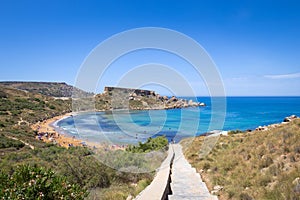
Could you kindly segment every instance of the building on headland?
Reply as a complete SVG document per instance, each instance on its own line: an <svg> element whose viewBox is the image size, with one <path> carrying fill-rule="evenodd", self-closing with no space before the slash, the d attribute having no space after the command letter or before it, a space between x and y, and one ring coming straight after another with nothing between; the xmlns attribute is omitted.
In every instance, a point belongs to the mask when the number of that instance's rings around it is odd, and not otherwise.
<svg viewBox="0 0 300 200"><path fill-rule="evenodd" d="M113 87L105 87L104 92L101 96L109 99L111 109L131 109L135 110L156 109L168 109L181 108L192 107L205 106L205 103L195 102L191 100L183 99L172 96L173 97L162 96L150 90L138 89L127 88Z"/></svg>
<svg viewBox="0 0 300 200"><path fill-rule="evenodd" d="M156 95L155 91L140 89L125 88L117 87L105 87L104 89L104 93L112 95L112 93L123 94L128 94L130 96L135 94L137 96L156 96Z"/></svg>

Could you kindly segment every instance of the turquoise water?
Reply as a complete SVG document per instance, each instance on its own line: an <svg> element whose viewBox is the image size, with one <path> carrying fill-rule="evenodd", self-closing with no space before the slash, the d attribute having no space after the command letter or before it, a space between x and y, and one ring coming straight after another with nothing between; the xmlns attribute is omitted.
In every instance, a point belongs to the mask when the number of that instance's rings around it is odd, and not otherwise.
<svg viewBox="0 0 300 200"><path fill-rule="evenodd" d="M212 112L211 97L199 97L198 101L207 103L207 107L165 110L137 111L125 111L103 112L79 114L62 120L56 123L57 128L66 134L80 138L89 141L119 144L136 143L139 141L144 141L149 137L154 137L160 135L166 135L168 139L178 141L185 137L200 135L206 132L217 129L228 130L241 130L254 129L259 126L282 122L285 116L295 115L300 116L300 97L227 97L226 102L226 112L222 113L217 110L213 112L217 117L215 123L211 123ZM222 122L224 116L224 126L219 127Z"/></svg>

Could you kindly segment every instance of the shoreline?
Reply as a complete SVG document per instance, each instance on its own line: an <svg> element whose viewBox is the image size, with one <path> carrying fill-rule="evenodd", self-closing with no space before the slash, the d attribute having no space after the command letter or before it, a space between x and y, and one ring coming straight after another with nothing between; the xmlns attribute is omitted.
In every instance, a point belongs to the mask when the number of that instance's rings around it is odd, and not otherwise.
<svg viewBox="0 0 300 200"><path fill-rule="evenodd" d="M68 148L71 146L83 146L84 142L84 141L75 138L71 136L69 136L57 130L53 124L58 122L59 121L68 117L72 116L72 111L71 113L67 113L63 115L53 117L44 121L38 122L35 124L31 125L32 129L37 132L36 139L40 140L47 143L53 143L63 147Z"/></svg>
<svg viewBox="0 0 300 200"><path fill-rule="evenodd" d="M55 124L60 121L69 117L79 114L85 113L87 112L72 112L62 115L58 116L39 122L38 122L30 126L33 130L37 132L36 139L42 141L46 143L52 143L65 148L81 146L79 147L87 147L95 149L116 150L123 150L125 149L127 145L114 145L103 144L95 142L92 142L77 138L74 136L72 136L62 130L58 130L60 129ZM98 112L103 112L101 111L95 111Z"/></svg>
<svg viewBox="0 0 300 200"><path fill-rule="evenodd" d="M120 149L124 150L127 145L117 144L113 144L111 145L103 143L95 142L91 142L71 135L57 126L58 122L69 117L81 114L93 112L106 112L109 110L98 110L94 111L71 112L42 121L37 123L30 126L36 133L36 139L40 140L47 143L53 143L63 147L68 148L72 146L78 146L94 148L112 149L113 150ZM287 123L298 117L296 115L292 115L287 117L281 122L262 126L258 126L257 128L253 129L249 129L245 131L240 132L245 132L264 131L272 129ZM222 135L227 136L229 132L233 132L236 130L215 130L213 131L204 133L197 136L209 136L209 137L218 135Z"/></svg>

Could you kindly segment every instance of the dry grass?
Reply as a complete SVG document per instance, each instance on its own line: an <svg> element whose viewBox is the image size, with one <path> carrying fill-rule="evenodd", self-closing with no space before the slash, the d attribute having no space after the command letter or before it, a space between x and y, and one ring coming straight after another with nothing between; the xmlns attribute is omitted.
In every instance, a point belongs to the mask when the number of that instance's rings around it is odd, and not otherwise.
<svg viewBox="0 0 300 200"><path fill-rule="evenodd" d="M255 131L247 133L239 133L220 137L218 141L210 153L203 158L200 157L202 144L205 137L199 137L195 138L192 144L187 145L191 139L186 139L182 141L185 151L185 156L198 171L202 171L202 176L211 191L214 186L220 185L225 188L218 193L220 199L289 199L295 200L300 199L300 183L293 181L300 176L300 119L296 119L288 124L280 126L271 130L265 131Z"/></svg>
<svg viewBox="0 0 300 200"><path fill-rule="evenodd" d="M136 196L143 190L151 183L151 179L142 179L136 184L114 184L112 185L108 188L98 188L94 190L91 190L87 200L99 200L97 199L106 200L116 200L114 199L122 200L126 200L129 196L134 197Z"/></svg>

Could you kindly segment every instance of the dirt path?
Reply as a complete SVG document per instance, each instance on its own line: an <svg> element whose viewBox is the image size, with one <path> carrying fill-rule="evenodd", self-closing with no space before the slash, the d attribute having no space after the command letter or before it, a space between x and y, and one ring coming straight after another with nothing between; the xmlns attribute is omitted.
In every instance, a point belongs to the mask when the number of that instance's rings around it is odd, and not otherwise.
<svg viewBox="0 0 300 200"><path fill-rule="evenodd" d="M18 141L19 141L26 145L27 146L28 146L33 150L36 148L32 145L31 145L28 143L24 141L14 137L8 136L5 137Z"/></svg>

